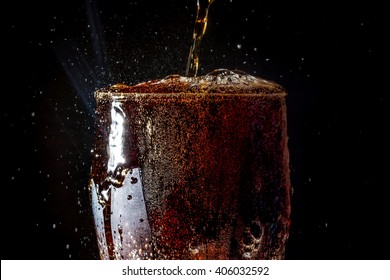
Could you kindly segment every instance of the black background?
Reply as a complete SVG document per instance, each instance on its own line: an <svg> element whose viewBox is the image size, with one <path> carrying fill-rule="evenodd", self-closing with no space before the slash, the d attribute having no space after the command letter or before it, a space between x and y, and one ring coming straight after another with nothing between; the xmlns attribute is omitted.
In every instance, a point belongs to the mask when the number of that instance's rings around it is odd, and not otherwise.
<svg viewBox="0 0 390 280"><path fill-rule="evenodd" d="M389 173L387 108L389 104L387 29L384 1L285 1L215 0L210 10L209 26L202 42L200 75L217 68L238 69L279 83L287 89L289 144L291 163L291 179L294 188L291 231L286 252L286 259L389 259L389 242L387 226L389 218L387 189L390 185L387 179ZM62 1L16 1L2 4L2 94L1 98L2 148L2 259L97 259L98 255L88 197L88 183L93 132L94 90L112 83L123 82L131 84L176 73L184 74L193 29L196 0L136 1Z"/></svg>

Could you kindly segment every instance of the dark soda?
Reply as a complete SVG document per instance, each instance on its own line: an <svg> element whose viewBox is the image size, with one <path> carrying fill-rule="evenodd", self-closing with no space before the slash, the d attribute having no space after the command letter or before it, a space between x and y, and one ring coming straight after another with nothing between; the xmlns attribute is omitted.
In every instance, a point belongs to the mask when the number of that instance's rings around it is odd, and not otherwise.
<svg viewBox="0 0 390 280"><path fill-rule="evenodd" d="M221 69L204 76L190 78L173 75L160 80L154 80L131 86L119 84L96 91L95 145L93 151L93 162L91 171L90 192L101 259L283 259L289 232L291 187L290 183L285 91L280 85L237 71Z"/></svg>

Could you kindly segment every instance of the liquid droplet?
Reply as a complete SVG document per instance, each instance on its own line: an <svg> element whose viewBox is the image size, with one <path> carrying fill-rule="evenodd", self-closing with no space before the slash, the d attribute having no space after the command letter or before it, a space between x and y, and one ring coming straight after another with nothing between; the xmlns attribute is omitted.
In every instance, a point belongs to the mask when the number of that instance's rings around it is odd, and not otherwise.
<svg viewBox="0 0 390 280"><path fill-rule="evenodd" d="M131 177L131 183L134 184L138 182L138 179L135 177Z"/></svg>

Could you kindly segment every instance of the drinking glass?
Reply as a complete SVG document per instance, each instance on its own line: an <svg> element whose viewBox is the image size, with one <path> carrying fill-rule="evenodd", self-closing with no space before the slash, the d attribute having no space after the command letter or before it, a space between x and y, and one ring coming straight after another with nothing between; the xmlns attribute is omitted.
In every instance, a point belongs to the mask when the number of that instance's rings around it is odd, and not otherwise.
<svg viewBox="0 0 390 280"><path fill-rule="evenodd" d="M89 190L97 238L101 259L283 259L289 230L291 188L290 183L285 90L275 83L259 79L255 85L220 87L211 92L190 88L183 92L176 92L169 87L163 91L143 92L139 88L133 92L131 87L116 85L95 92L96 105L95 138ZM171 81L174 85L179 77L170 77Z"/></svg>

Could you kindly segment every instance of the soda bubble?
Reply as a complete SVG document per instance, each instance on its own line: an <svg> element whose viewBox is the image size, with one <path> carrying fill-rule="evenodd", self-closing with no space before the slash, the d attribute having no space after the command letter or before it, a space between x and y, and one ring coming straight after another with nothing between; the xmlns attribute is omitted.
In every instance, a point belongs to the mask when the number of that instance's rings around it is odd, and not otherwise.
<svg viewBox="0 0 390 280"><path fill-rule="evenodd" d="M253 236L254 238L258 239L260 238L262 234L262 230L261 226L259 222L252 222L251 229L250 227L250 232Z"/></svg>
<svg viewBox="0 0 390 280"><path fill-rule="evenodd" d="M244 245L248 245L248 246L253 244L253 239L252 235L248 232L245 232L243 238L242 242L243 242Z"/></svg>

